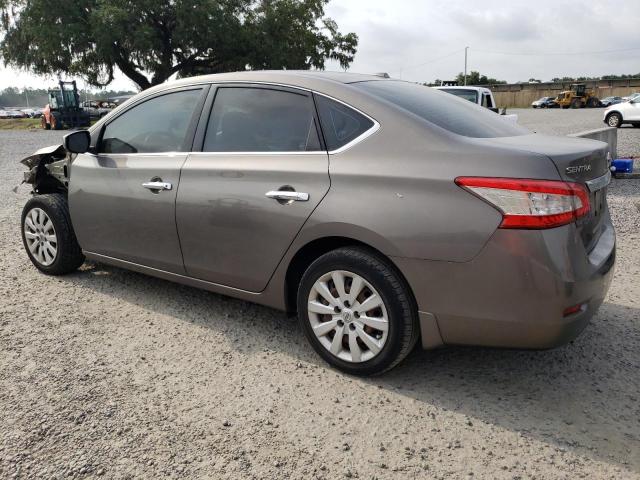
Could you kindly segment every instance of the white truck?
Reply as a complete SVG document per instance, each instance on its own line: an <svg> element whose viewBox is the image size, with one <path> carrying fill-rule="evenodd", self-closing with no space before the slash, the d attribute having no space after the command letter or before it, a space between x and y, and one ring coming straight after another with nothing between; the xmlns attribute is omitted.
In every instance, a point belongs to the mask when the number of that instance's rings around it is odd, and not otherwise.
<svg viewBox="0 0 640 480"><path fill-rule="evenodd" d="M506 108L498 109L491 90L485 87L467 86L443 86L435 88L472 102L476 104L489 109L503 116L508 120L516 123L519 117L515 114L506 114Z"/></svg>

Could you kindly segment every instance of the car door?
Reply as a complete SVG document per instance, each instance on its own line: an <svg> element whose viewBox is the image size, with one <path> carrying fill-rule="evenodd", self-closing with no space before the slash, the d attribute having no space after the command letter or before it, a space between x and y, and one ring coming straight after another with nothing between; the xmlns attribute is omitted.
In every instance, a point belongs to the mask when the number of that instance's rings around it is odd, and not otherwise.
<svg viewBox="0 0 640 480"><path fill-rule="evenodd" d="M99 133L90 153L79 155L72 163L69 190L70 211L76 236L83 250L175 273L185 273L175 222L175 202L181 168L191 148L195 130L208 87L197 86L164 92L141 100L105 124Z"/></svg>
<svg viewBox="0 0 640 480"><path fill-rule="evenodd" d="M313 98L310 92L270 85L228 84L212 87L209 102L213 103L207 123L201 120L206 127L196 138L202 137L202 151L190 154L182 169L176 207L177 224L187 274L196 278L253 292L263 290L289 246L307 219L329 189L328 156L323 146Z"/></svg>
<svg viewBox="0 0 640 480"><path fill-rule="evenodd" d="M640 97L636 97L635 99L632 99L627 103L627 107L623 113L623 117L625 121L627 120L636 122L640 122Z"/></svg>

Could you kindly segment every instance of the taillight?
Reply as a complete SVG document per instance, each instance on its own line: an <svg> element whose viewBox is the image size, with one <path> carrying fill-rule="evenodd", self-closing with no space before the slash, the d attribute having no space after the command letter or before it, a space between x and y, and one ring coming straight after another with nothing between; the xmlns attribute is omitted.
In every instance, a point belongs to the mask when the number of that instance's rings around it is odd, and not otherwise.
<svg viewBox="0 0 640 480"><path fill-rule="evenodd" d="M556 227L570 223L587 214L590 208L588 191L582 184L568 182L544 180L474 177L457 177L455 183L483 199L502 212L503 218L500 228L540 229Z"/></svg>

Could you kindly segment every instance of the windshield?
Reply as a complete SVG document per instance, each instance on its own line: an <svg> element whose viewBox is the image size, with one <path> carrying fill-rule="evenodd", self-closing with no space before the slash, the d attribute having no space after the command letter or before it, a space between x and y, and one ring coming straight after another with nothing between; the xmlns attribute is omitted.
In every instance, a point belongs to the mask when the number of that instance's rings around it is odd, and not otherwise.
<svg viewBox="0 0 640 480"><path fill-rule="evenodd" d="M388 80L384 81L371 81L354 83L353 86L391 103L427 121L453 133L469 137L480 138L508 137L529 134L529 131L513 123L490 110L453 97L444 92L426 86L400 81Z"/></svg>
<svg viewBox="0 0 640 480"><path fill-rule="evenodd" d="M456 96L472 102L474 103L478 103L478 93L476 90L468 89L440 89L440 90Z"/></svg>

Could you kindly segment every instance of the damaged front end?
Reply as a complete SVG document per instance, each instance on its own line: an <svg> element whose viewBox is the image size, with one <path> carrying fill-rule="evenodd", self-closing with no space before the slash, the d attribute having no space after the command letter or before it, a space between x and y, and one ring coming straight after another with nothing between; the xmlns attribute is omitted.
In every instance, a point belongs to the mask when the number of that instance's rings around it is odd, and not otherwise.
<svg viewBox="0 0 640 480"><path fill-rule="evenodd" d="M72 160L75 154L69 153L63 145L57 145L44 148L19 161L29 169L24 175L23 183L31 184L33 187L32 193L40 194L47 193L66 193L68 189L70 168Z"/></svg>

